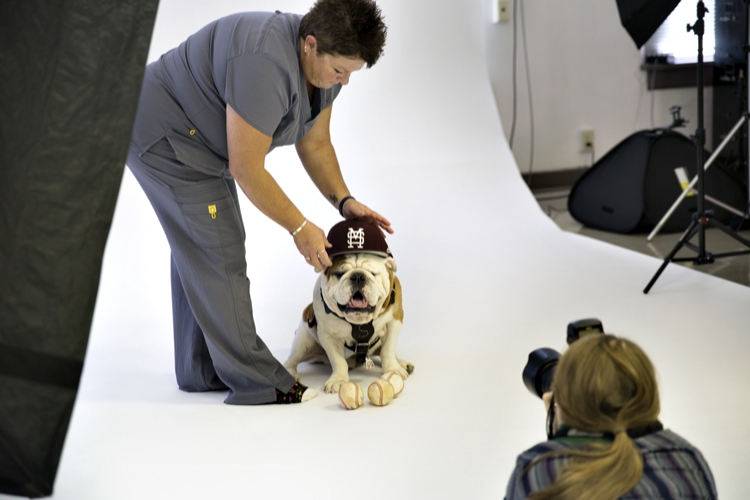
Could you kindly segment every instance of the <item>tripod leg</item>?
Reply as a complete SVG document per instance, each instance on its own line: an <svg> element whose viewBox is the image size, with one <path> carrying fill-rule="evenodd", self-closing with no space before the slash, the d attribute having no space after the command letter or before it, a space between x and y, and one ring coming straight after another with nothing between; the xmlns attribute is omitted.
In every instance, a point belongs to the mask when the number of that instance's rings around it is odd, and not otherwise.
<svg viewBox="0 0 750 500"><path fill-rule="evenodd" d="M728 228L723 224L710 218L708 224L710 227L714 227L720 230L732 238L741 243L750 249L750 241L742 237L735 232Z"/></svg>
<svg viewBox="0 0 750 500"><path fill-rule="evenodd" d="M694 236L698 226L698 221L695 217L676 245L664 260L661 266L643 291L644 295L648 293L666 267L672 259L683 246L688 241Z"/></svg>

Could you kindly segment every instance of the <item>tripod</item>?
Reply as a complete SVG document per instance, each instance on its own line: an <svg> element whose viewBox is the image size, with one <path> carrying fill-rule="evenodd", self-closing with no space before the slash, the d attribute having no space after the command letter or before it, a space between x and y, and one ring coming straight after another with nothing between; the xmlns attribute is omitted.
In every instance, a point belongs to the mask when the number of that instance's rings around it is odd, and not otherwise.
<svg viewBox="0 0 750 500"><path fill-rule="evenodd" d="M750 253L750 241L746 240L724 225L713 218L713 210L705 210L704 156L705 138L703 100L704 83L703 78L703 51L704 17L708 11L702 0L699 0L697 6L697 20L693 26L688 25L687 30L692 31L698 38L697 82L698 100L698 121L697 128L694 138L697 154L697 179L698 189L697 212L693 214L692 221L675 246L667 256L658 270L644 290L644 295L648 293L666 267L671 262L679 262L692 261L694 265L712 264L716 258L741 255ZM748 248L747 250L717 254L712 254L706 251L705 233L706 227L715 227ZM695 258L674 258L682 247L686 247L697 253ZM693 245L690 240L698 233L698 246Z"/></svg>

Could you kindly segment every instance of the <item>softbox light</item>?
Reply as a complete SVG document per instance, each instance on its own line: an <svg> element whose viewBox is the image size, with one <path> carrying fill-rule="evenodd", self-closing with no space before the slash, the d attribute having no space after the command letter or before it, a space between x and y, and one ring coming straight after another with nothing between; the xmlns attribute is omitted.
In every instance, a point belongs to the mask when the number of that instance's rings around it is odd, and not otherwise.
<svg viewBox="0 0 750 500"><path fill-rule="evenodd" d="M644 45L680 2L680 0L617 0L617 2L621 23L633 40L639 49Z"/></svg>

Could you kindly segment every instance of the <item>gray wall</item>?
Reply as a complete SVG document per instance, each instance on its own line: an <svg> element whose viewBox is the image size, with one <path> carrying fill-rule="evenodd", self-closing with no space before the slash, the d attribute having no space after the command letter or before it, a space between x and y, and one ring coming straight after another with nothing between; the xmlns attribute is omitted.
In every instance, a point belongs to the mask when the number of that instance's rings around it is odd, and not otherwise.
<svg viewBox="0 0 750 500"><path fill-rule="evenodd" d="M632 132L651 127L652 96L654 124L661 127L672 121L668 109L674 105L682 105L682 114L691 121L681 132L687 135L693 134L697 125L697 94L694 88L647 91L647 74L640 69L641 54L621 24L615 0L569 0L562 2L518 0L524 4L535 128L534 172L549 171L591 165L590 153L582 154L579 149L579 129L590 128L595 130L595 151L597 159ZM512 116L512 60L513 22L490 24L491 0L484 0L489 25L486 31L486 51L488 71L506 137L510 135ZM521 172L528 172L530 155L530 128L527 86L523 56L519 8L517 13L518 25L518 115L513 151ZM712 92L710 86L705 93L706 144L711 145L710 122ZM707 14L706 23L712 22L712 14Z"/></svg>

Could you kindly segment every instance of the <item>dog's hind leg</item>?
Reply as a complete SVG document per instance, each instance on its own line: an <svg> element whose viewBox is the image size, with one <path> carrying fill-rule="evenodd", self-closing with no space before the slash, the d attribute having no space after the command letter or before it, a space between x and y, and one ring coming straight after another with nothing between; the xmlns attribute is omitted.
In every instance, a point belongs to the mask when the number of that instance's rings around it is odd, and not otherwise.
<svg viewBox="0 0 750 500"><path fill-rule="evenodd" d="M289 358L284 364L285 367L296 381L301 381L296 367L302 362L317 358L318 351L322 350L310 332L310 328L307 323L303 320L300 324L295 333Z"/></svg>

